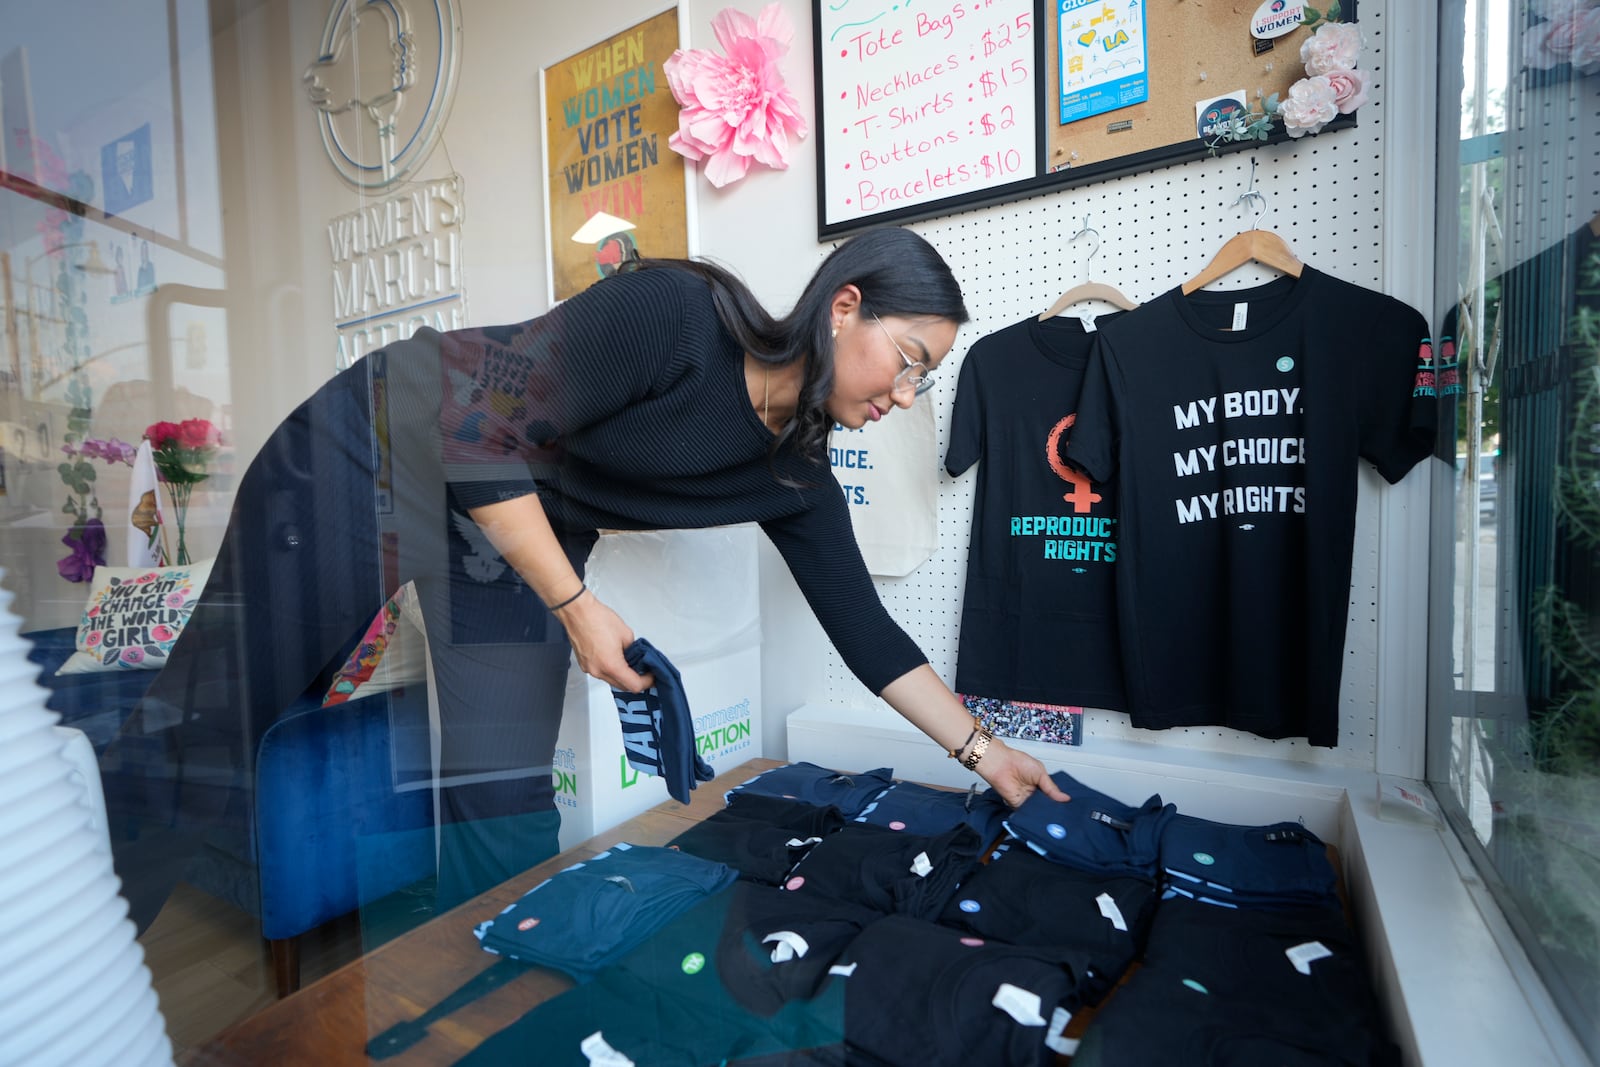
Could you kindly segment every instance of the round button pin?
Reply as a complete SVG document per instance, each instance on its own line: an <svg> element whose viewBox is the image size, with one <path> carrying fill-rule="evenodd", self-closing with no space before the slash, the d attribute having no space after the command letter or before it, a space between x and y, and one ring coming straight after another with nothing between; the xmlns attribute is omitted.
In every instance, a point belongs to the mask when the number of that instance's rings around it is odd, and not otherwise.
<svg viewBox="0 0 1600 1067"><path fill-rule="evenodd" d="M1047 833L1054 838L1061 839L1066 836L1066 830L1061 824L1055 823L1051 823L1046 826Z"/></svg>
<svg viewBox="0 0 1600 1067"><path fill-rule="evenodd" d="M524 919L519 922L517 927L519 931L526 931L531 929L539 924L541 919L529 917Z"/></svg>
<svg viewBox="0 0 1600 1067"><path fill-rule="evenodd" d="M1275 366L1278 371L1286 373L1293 369L1294 365L1294 361L1292 357L1286 355L1279 358L1276 362Z"/></svg>
<svg viewBox="0 0 1600 1067"><path fill-rule="evenodd" d="M1215 864L1215 859L1212 855L1202 852L1195 852L1192 857L1199 863L1208 866Z"/></svg>
<svg viewBox="0 0 1600 1067"><path fill-rule="evenodd" d="M803 886L806 879L802 876L795 876L786 881L785 888L789 890L797 890Z"/></svg>
<svg viewBox="0 0 1600 1067"><path fill-rule="evenodd" d="M981 904L977 901L973 899L964 899L958 904L961 911L968 913L975 913L981 910Z"/></svg>
<svg viewBox="0 0 1600 1067"><path fill-rule="evenodd" d="M688 975L693 975L698 973L704 968L706 960L702 953L692 952L684 957L681 966L684 973Z"/></svg>

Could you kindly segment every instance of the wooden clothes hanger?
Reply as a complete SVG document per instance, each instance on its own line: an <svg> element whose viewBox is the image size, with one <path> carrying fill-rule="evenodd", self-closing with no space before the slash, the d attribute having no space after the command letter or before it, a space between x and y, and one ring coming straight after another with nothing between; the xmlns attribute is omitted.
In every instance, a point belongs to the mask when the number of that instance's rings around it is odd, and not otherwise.
<svg viewBox="0 0 1600 1067"><path fill-rule="evenodd" d="M1038 317L1038 321L1046 321L1060 314L1073 304L1091 300L1101 301L1123 310L1132 310L1140 306L1109 283L1093 280L1087 280L1068 289L1043 313ZM1097 243L1086 260L1085 272L1100 248L1099 233L1088 225L1088 218L1086 215L1083 228L1069 239L1068 244L1087 234L1094 234Z"/></svg>
<svg viewBox="0 0 1600 1067"><path fill-rule="evenodd" d="M1257 227L1241 232L1226 242L1207 266L1181 286L1182 294L1187 295L1249 263L1256 262L1276 269L1292 277L1300 278L1306 266L1293 252L1283 238L1274 232ZM1255 200L1259 205L1256 221L1266 212L1266 196L1253 189L1255 161L1252 156L1250 185L1235 202L1235 206L1247 200Z"/></svg>

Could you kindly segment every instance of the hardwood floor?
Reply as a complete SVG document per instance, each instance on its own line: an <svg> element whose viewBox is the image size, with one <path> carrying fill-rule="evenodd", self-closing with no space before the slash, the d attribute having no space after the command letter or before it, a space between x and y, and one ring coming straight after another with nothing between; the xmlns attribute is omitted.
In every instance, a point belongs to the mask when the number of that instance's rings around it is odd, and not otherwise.
<svg viewBox="0 0 1600 1067"><path fill-rule="evenodd" d="M140 938L177 1060L181 1063L185 1053L232 1024L267 1007L277 999L270 952L256 918L185 883L179 885L147 931ZM359 957L363 952L430 916L417 897L398 894L381 908L369 908L366 917L351 913L300 936L302 986Z"/></svg>

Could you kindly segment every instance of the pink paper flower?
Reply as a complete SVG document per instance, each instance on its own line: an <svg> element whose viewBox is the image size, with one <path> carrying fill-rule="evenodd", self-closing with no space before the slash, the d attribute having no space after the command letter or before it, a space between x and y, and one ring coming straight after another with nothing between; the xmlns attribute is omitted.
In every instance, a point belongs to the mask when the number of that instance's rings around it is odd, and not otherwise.
<svg viewBox="0 0 1600 1067"><path fill-rule="evenodd" d="M1336 106L1339 114L1350 114L1367 101L1364 85L1364 74L1357 70L1333 70L1324 74L1334 92Z"/></svg>
<svg viewBox="0 0 1600 1067"><path fill-rule="evenodd" d="M1363 41L1361 31L1355 23L1341 23L1329 22L1322 25L1302 43L1300 53L1307 75L1314 77L1336 70L1352 70L1357 67Z"/></svg>
<svg viewBox="0 0 1600 1067"><path fill-rule="evenodd" d="M784 83L777 61L788 51L794 32L780 3L770 3L756 19L732 8L723 9L711 22L726 57L707 50L677 50L662 66L680 108L679 129L669 140L669 147L690 160L705 161L705 176L718 188L745 177L753 160L774 169L787 169L790 138L802 139L808 131L799 103Z"/></svg>
<svg viewBox="0 0 1600 1067"><path fill-rule="evenodd" d="M1296 82L1289 88L1287 98L1280 104L1279 113L1283 120L1286 130L1292 138L1298 138L1308 133L1315 134L1338 114L1335 91L1327 76L1314 76Z"/></svg>
<svg viewBox="0 0 1600 1067"><path fill-rule="evenodd" d="M1582 76L1600 72L1600 11L1592 0L1546 0L1529 4L1529 13L1544 20L1531 25L1522 37L1524 66L1534 69L1549 69L1568 63Z"/></svg>

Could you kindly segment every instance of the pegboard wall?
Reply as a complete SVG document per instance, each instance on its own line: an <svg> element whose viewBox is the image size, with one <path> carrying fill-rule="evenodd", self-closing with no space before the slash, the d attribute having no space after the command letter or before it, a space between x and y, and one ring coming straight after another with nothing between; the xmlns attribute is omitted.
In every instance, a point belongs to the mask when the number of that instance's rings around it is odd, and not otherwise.
<svg viewBox="0 0 1600 1067"><path fill-rule="evenodd" d="M1359 23L1367 41L1360 65L1369 75L1369 100L1360 110L1358 127L1189 163L913 225L943 253L963 287L972 321L963 327L933 391L918 400L935 404L940 460L945 452L960 362L975 339L1047 309L1066 289L1083 280L1094 237L1067 242L1087 221L1101 236L1091 273L1142 303L1180 284L1207 264L1226 239L1255 224L1278 232L1302 260L1344 280L1382 291L1386 1L1361 0ZM1377 495L1384 491L1381 477L1365 469L1361 481L1341 703L1339 746L1314 749L1302 739L1272 741L1230 729L1197 727L1153 732L1133 729L1126 714L1087 709L1085 746L1105 738L1134 739L1163 745L1369 769L1374 765L1377 688ZM880 597L948 684L954 679L976 472L952 479L940 469L938 552L907 578L876 580ZM865 707L877 703L829 647L825 699L832 706ZM1269 269L1244 268L1210 288L1244 288L1278 276ZM1234 203L1249 186L1253 156L1255 189L1267 197L1266 212L1255 222L1255 205ZM1197 80L1196 98L1210 92Z"/></svg>

